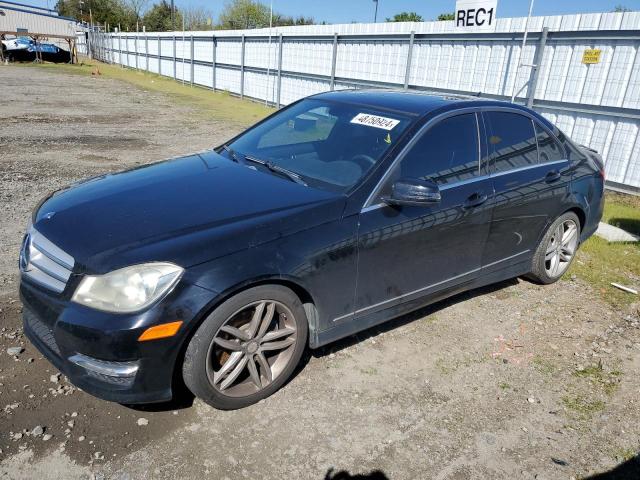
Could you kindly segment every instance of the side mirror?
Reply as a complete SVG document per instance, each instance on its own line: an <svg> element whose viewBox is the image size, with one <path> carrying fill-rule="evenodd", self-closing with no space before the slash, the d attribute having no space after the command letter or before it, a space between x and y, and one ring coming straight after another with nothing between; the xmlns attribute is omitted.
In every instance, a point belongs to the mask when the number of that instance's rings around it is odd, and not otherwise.
<svg viewBox="0 0 640 480"><path fill-rule="evenodd" d="M408 206L424 206L440 202L441 198L440 190L437 184L432 180L428 180L408 178L404 178L399 180L393 184L391 195L383 198L382 200L389 205Z"/></svg>

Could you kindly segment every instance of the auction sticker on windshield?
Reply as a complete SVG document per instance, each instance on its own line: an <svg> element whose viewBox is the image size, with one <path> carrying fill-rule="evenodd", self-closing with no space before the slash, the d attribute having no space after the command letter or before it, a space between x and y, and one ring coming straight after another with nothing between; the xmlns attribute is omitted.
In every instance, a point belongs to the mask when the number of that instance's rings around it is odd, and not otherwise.
<svg viewBox="0 0 640 480"><path fill-rule="evenodd" d="M360 113L351 120L351 123L369 126L371 127L378 128L390 131L391 130L400 123L400 120L369 114L364 113Z"/></svg>

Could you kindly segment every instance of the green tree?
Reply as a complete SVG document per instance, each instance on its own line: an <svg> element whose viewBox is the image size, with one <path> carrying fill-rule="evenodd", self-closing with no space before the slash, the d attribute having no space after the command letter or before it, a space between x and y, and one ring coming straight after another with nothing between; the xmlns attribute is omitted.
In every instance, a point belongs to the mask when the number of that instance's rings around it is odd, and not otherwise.
<svg viewBox="0 0 640 480"><path fill-rule="evenodd" d="M132 13L134 17L134 20L138 22L141 21L144 12L148 3L148 0L124 0L126 6Z"/></svg>
<svg viewBox="0 0 640 480"><path fill-rule="evenodd" d="M454 20L455 18L455 14L453 13L441 13L437 18L438 21L445 21Z"/></svg>
<svg viewBox="0 0 640 480"><path fill-rule="evenodd" d="M143 18L143 23L147 31L152 31L156 32L161 31L172 31L171 10L171 4L166 0L162 0L158 3L153 5L152 8L147 11ZM182 14L174 6L175 24L175 29L179 31L182 27Z"/></svg>
<svg viewBox="0 0 640 480"><path fill-rule="evenodd" d="M269 26L270 12L269 7L255 0L232 0L225 5L220 15L218 27L222 29L242 29L261 28Z"/></svg>
<svg viewBox="0 0 640 480"><path fill-rule="evenodd" d="M185 8L181 12L185 21L185 29L193 31L196 30L212 30L213 27L212 22L212 13L205 8L193 6Z"/></svg>
<svg viewBox="0 0 640 480"><path fill-rule="evenodd" d="M614 8L613 12L629 12L632 10L624 5L616 5Z"/></svg>
<svg viewBox="0 0 640 480"><path fill-rule="evenodd" d="M395 15L391 18L386 19L387 22L420 22L424 21L422 16L415 12L402 12Z"/></svg>
<svg viewBox="0 0 640 480"><path fill-rule="evenodd" d="M58 0L55 9L61 15L72 17L85 22L93 21L94 24L104 25L108 24L112 27L120 25L123 30L135 30L136 24L136 16L134 11L121 0L85 0L82 6L78 0Z"/></svg>
<svg viewBox="0 0 640 480"><path fill-rule="evenodd" d="M312 25L316 23L313 17L305 17L303 16L295 17L274 13L273 18L273 26L284 26L307 25Z"/></svg>

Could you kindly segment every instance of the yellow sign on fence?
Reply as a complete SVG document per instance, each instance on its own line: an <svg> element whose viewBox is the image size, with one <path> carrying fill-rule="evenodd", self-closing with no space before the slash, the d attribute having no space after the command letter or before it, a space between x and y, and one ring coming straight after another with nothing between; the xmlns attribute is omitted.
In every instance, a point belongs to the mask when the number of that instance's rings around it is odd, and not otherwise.
<svg viewBox="0 0 640 480"><path fill-rule="evenodd" d="M582 62L584 64L598 64L600 60L601 53L601 49L586 49L584 52Z"/></svg>

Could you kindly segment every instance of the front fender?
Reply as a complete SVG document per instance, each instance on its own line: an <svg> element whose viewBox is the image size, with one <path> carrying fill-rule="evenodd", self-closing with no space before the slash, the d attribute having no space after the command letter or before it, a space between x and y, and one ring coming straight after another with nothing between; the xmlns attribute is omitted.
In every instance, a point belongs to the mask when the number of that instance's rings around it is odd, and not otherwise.
<svg viewBox="0 0 640 480"><path fill-rule="evenodd" d="M314 323L310 324L312 333L324 330L330 326L333 319L353 311L355 292L357 252L356 239L357 216L342 219L265 244L260 245L189 268L184 278L196 285L214 292L215 299L210 308L234 294L253 285L270 282L292 285L296 291L306 293L315 308Z"/></svg>

